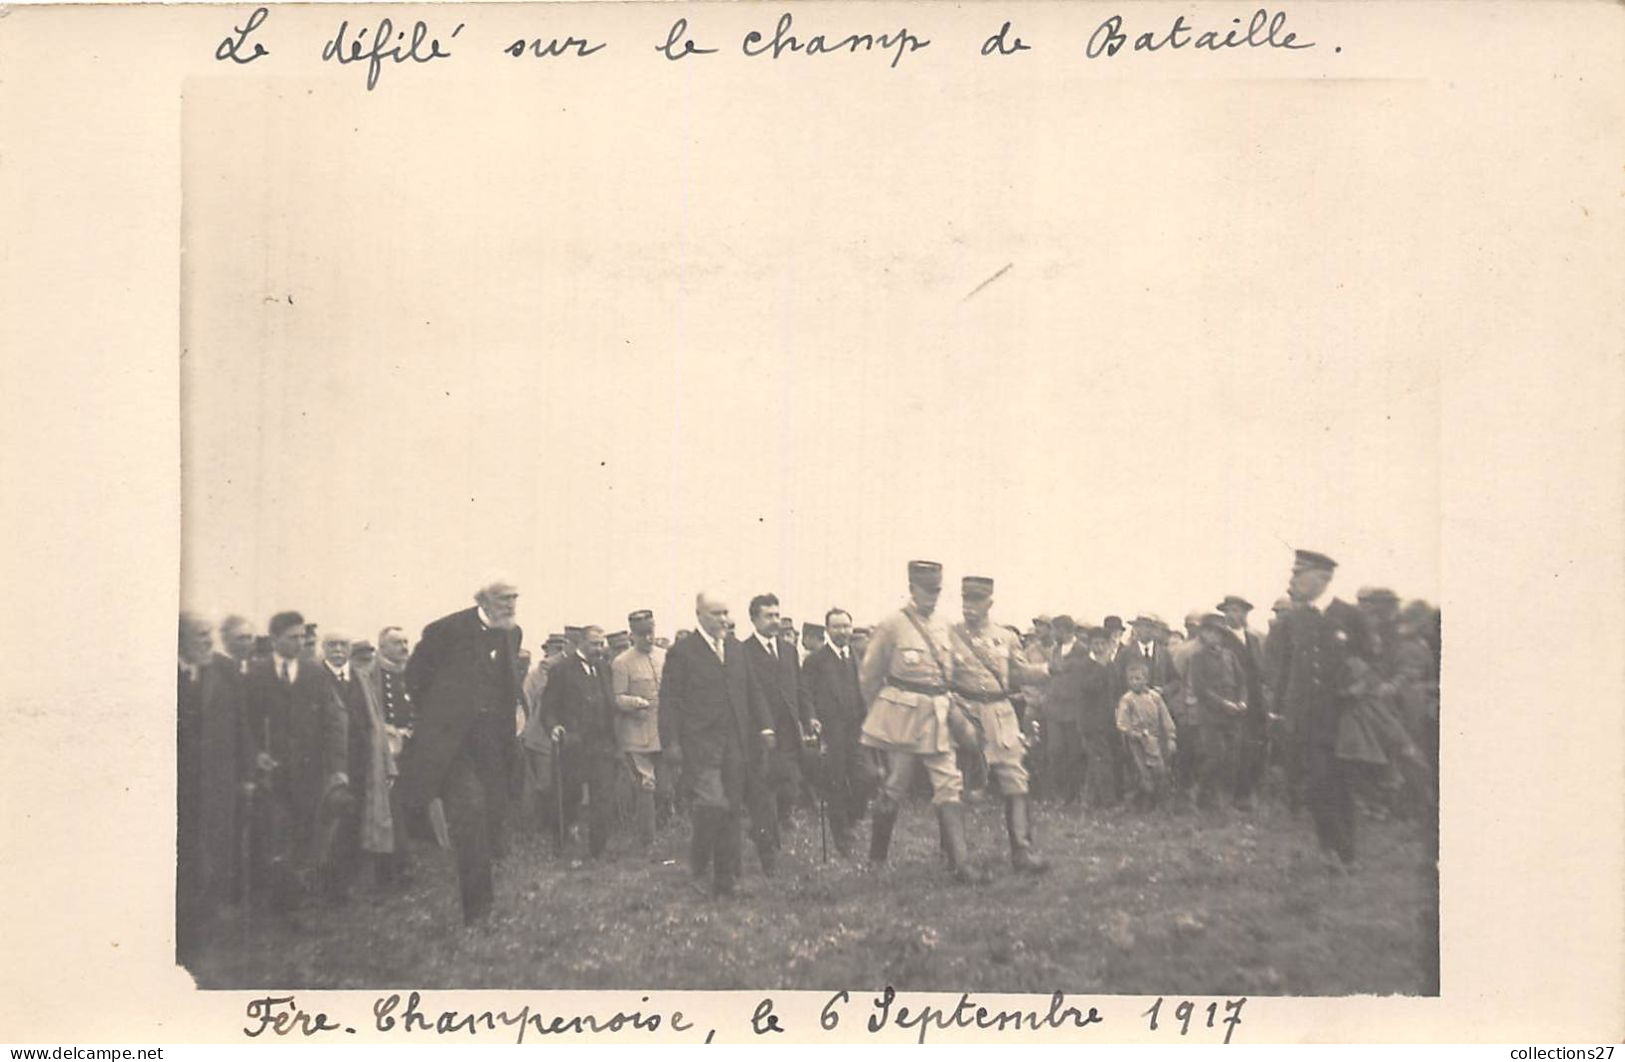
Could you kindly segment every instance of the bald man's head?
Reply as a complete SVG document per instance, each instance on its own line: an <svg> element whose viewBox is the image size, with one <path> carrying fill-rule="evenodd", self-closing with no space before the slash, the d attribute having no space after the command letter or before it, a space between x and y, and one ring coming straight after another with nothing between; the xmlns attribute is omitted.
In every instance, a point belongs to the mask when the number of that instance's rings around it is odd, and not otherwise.
<svg viewBox="0 0 1625 1062"><path fill-rule="evenodd" d="M727 626L729 618L729 607L724 597L714 591L703 591L696 595L696 618L699 625L709 637L716 639L721 638Z"/></svg>

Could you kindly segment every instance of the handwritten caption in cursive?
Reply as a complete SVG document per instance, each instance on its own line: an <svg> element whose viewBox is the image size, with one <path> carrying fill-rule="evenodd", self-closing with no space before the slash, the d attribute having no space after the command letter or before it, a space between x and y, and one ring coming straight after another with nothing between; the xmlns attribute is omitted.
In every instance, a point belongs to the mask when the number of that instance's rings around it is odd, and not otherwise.
<svg viewBox="0 0 1625 1062"><path fill-rule="evenodd" d="M1013 1008L986 1005L965 992L951 1005L908 1000L889 985L876 995L835 992L818 1012L817 1030L792 1028L780 1017L772 997L762 997L749 1012L748 1027L752 1036L769 1037L794 1032L800 1040L831 1032L881 1034L898 1031L913 1035L923 1045L932 1032L970 1030L1013 1035L1054 1031L1071 1033L1103 1026L1108 1022L1099 1005L1069 1001L1065 993L1055 990L1044 1004ZM436 1009L418 991L378 996L371 1007L371 1031L392 1036L485 1038L510 1037L516 1045L538 1036L656 1034L712 1042L719 1030L652 1003L644 994L631 1009L573 1014L527 1005L515 1009L481 1010ZM1164 1036L1231 1043L1242 1018L1246 997L1217 1001L1159 999L1136 1017L1147 1032ZM245 1038L317 1040L358 1034L358 1026L322 1011L305 1011L293 995L250 998L241 1032Z"/></svg>
<svg viewBox="0 0 1625 1062"><path fill-rule="evenodd" d="M367 91L377 88L385 68L433 65L470 52L519 60L586 60L611 48L611 42L573 33L498 39L482 38L463 21L440 31L421 19L399 24L387 14L372 25L353 26L344 19L318 49L322 62L363 69ZM807 35L787 10L768 26L747 30L731 48L721 38L703 34L682 16L638 46L670 62L698 61L730 54L749 60L768 62L826 56L876 56L892 69L933 45L933 39L904 25L837 34L823 30ZM1318 46L1287 27L1287 12L1262 8L1206 26L1195 25L1183 14L1149 29L1132 26L1123 14L1112 14L1079 39L1060 42L1059 47L1088 61L1114 59L1123 54L1189 53L1210 54L1248 50L1304 51ZM286 49L276 38L269 7L261 6L217 42L214 59L240 67L274 59ZM1054 45L1023 36L1008 19L978 44L981 58L1009 58Z"/></svg>

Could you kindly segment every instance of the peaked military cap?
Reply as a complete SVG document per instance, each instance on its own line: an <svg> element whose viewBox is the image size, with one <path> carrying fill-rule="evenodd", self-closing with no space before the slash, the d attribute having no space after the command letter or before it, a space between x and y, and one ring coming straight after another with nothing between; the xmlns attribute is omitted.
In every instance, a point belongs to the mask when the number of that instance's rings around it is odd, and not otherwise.
<svg viewBox="0 0 1625 1062"><path fill-rule="evenodd" d="M931 589L940 589L942 582L942 565L938 562L919 560L913 560L908 563L908 577L911 584L915 584Z"/></svg>
<svg viewBox="0 0 1625 1062"><path fill-rule="evenodd" d="M1337 562L1322 553L1299 549L1295 551L1294 571L1314 570L1330 572L1335 570Z"/></svg>
<svg viewBox="0 0 1625 1062"><path fill-rule="evenodd" d="M652 610L648 609L642 609L631 612L628 616L627 619L630 626L634 626L640 623L653 621L654 617Z"/></svg>
<svg viewBox="0 0 1625 1062"><path fill-rule="evenodd" d="M973 576L965 576L962 580L962 595L969 598L978 599L991 597L994 589L994 581L991 577Z"/></svg>
<svg viewBox="0 0 1625 1062"><path fill-rule="evenodd" d="M802 625L802 630L803 636L815 635L823 635L826 629L823 625L811 622L807 622Z"/></svg>

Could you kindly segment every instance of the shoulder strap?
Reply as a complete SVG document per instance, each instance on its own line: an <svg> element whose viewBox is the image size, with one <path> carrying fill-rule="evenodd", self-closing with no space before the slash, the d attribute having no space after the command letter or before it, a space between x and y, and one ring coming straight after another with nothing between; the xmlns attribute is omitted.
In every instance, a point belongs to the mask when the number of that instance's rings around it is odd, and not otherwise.
<svg viewBox="0 0 1625 1062"><path fill-rule="evenodd" d="M938 669L944 685L951 684L950 675L939 654L936 646L925 627L916 615L905 607L902 611L925 642Z"/></svg>

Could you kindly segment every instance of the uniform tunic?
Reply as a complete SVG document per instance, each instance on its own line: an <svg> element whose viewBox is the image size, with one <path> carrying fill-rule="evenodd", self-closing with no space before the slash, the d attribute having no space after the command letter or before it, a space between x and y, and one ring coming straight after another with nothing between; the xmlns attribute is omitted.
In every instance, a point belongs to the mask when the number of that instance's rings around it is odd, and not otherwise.
<svg viewBox="0 0 1625 1062"><path fill-rule="evenodd" d="M947 719L952 701L948 689L952 653L947 628L938 618L921 616L911 603L882 621L873 631L860 672L860 689L869 708L860 737L861 745L889 752L890 765L883 789L883 803L895 808L905 796L917 764L923 762L931 780L934 805L958 803L963 784Z"/></svg>
<svg viewBox="0 0 1625 1062"><path fill-rule="evenodd" d="M617 710L614 717L615 733L620 750L629 753L652 753L661 751L658 721L659 689L667 652L657 646L645 654L633 646L620 654L612 661L612 688ZM649 703L647 708L638 708L622 698L639 698Z"/></svg>
<svg viewBox="0 0 1625 1062"><path fill-rule="evenodd" d="M1047 667L1029 663L1018 636L990 622L977 631L962 622L951 627L952 658L951 681L955 703L979 724L983 752L990 771L998 781L1004 796L1021 795L1028 791L1028 777L1023 761L1025 749L1019 720L1007 694L1013 688L1047 675Z"/></svg>
<svg viewBox="0 0 1625 1062"><path fill-rule="evenodd" d="M860 684L864 699L870 706L862 731L861 744L872 748L919 754L952 754L954 748L946 719L950 703L947 672L952 655L947 627L936 617L920 617L912 604L886 618L874 629L860 672ZM922 637L910 615L923 626L926 637Z"/></svg>

